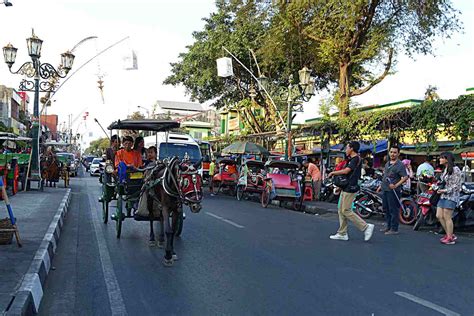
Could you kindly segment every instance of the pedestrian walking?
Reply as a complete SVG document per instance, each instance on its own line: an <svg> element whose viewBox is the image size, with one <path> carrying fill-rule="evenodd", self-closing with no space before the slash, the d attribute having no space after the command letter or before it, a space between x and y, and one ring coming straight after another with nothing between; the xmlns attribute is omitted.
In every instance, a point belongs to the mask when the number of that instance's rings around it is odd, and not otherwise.
<svg viewBox="0 0 474 316"><path fill-rule="evenodd" d="M344 182L345 184L341 187L342 191L340 195L338 206L339 221L340 225L336 234L330 236L330 239L335 240L343 240L347 241L349 237L347 232L348 228L348 220L352 222L360 231L364 232L364 240L366 241L370 240L373 234L374 226L375 225L367 223L351 210L353 200L357 191L359 190L358 181L361 175L361 168L362 162L358 152L360 148L360 144L355 141L351 141L346 147L345 151L348 158L346 166L340 170L331 172L328 177L338 176L335 179L335 184Z"/></svg>
<svg viewBox="0 0 474 316"><path fill-rule="evenodd" d="M303 164L307 171L308 176L311 176L313 195L313 200L318 200L321 184L321 173L319 169L316 164L309 161L310 160L304 160Z"/></svg>
<svg viewBox="0 0 474 316"><path fill-rule="evenodd" d="M457 238L454 234L454 230L452 218L452 213L459 201L460 195L462 174L460 169L454 165L454 155L450 152L443 152L440 156L440 164L445 168L441 176L441 183L444 183L444 188L439 189L437 193L441 194L440 199L437 205L437 211L436 215L446 233L444 237L440 239L441 243L449 245L455 244Z"/></svg>
<svg viewBox="0 0 474 316"><path fill-rule="evenodd" d="M383 208L385 212L386 224L386 228L383 230L386 235L393 235L398 234L399 218L400 205L398 197L401 196L401 187L408 178L405 166L399 159L400 149L398 146L392 146L389 151L390 160L385 164L381 186L379 186L377 192L383 191Z"/></svg>

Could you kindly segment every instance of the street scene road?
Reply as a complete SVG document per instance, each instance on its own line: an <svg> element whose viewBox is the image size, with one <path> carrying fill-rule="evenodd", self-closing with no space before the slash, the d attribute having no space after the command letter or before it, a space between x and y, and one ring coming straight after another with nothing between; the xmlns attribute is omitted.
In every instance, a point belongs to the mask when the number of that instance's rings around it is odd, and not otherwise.
<svg viewBox="0 0 474 316"><path fill-rule="evenodd" d="M162 266L163 249L148 246L148 223L125 220L122 239L116 240L113 222L106 225L100 221L101 206L97 201L100 190L97 178L86 176L71 181L73 192L71 206L58 252L52 264L54 268L46 284L40 315L107 315L116 312L131 315L155 315L162 314L199 315L285 314L330 315L435 315L444 309L451 311L449 315L470 315L474 310L474 289L469 281L474 275L473 259L474 239L468 235L460 235L457 247L440 247L437 235L427 232L413 232L410 227L401 229L401 235L385 236L377 230L382 228L381 221L374 221L377 229L370 242L364 242L362 234L350 227L350 241L333 241L328 238L338 227L337 217L333 214L315 216L271 206L265 209L253 201L236 201L234 197L220 195L213 197L206 194L200 214L191 214L188 210L182 237L176 241L176 249L179 259L171 269Z"/></svg>

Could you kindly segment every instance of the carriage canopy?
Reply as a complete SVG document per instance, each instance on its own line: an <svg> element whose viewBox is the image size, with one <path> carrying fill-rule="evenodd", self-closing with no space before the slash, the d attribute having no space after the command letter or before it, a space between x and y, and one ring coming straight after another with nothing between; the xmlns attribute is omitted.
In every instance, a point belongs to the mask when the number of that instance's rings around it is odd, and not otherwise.
<svg viewBox="0 0 474 316"><path fill-rule="evenodd" d="M126 120L119 120L112 123L108 128L110 131L115 129L120 130L137 130L150 131L161 132L168 131L172 129L179 128L181 123L175 121L169 120L144 119L141 120L124 119Z"/></svg>

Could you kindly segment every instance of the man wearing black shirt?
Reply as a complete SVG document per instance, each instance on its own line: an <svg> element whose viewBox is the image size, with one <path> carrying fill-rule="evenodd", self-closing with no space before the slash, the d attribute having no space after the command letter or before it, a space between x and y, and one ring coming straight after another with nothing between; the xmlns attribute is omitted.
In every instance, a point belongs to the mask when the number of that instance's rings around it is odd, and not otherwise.
<svg viewBox="0 0 474 316"><path fill-rule="evenodd" d="M355 141L351 141L346 147L345 151L348 161L345 167L341 170L331 172L328 177L344 175L348 177L348 185L343 188L339 199L338 210L340 226L336 234L330 236L330 239L335 240L343 240L347 241L349 238L347 232L348 225L347 224L347 220L351 221L360 231L364 232L364 240L367 241L371 239L375 225L367 223L351 210L353 200L357 191L359 190L358 181L361 176L361 168L362 162L358 152L360 148L360 144Z"/></svg>

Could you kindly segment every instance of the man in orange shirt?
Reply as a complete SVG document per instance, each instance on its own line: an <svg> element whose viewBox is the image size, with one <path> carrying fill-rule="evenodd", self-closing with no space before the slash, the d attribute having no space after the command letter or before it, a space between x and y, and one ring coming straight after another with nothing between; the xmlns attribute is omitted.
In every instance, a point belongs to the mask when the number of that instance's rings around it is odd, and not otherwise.
<svg viewBox="0 0 474 316"><path fill-rule="evenodd" d="M311 177L313 189L313 200L318 200L321 182L321 173L319 169L316 164L312 163L307 160L303 163L304 166L307 170L308 175Z"/></svg>
<svg viewBox="0 0 474 316"><path fill-rule="evenodd" d="M124 162L127 166L127 168L133 168L131 169L142 167L143 163L141 154L137 151L132 149L133 143L133 138L129 136L124 136L122 142L124 148L118 151L115 156L115 167L117 168L120 162Z"/></svg>

